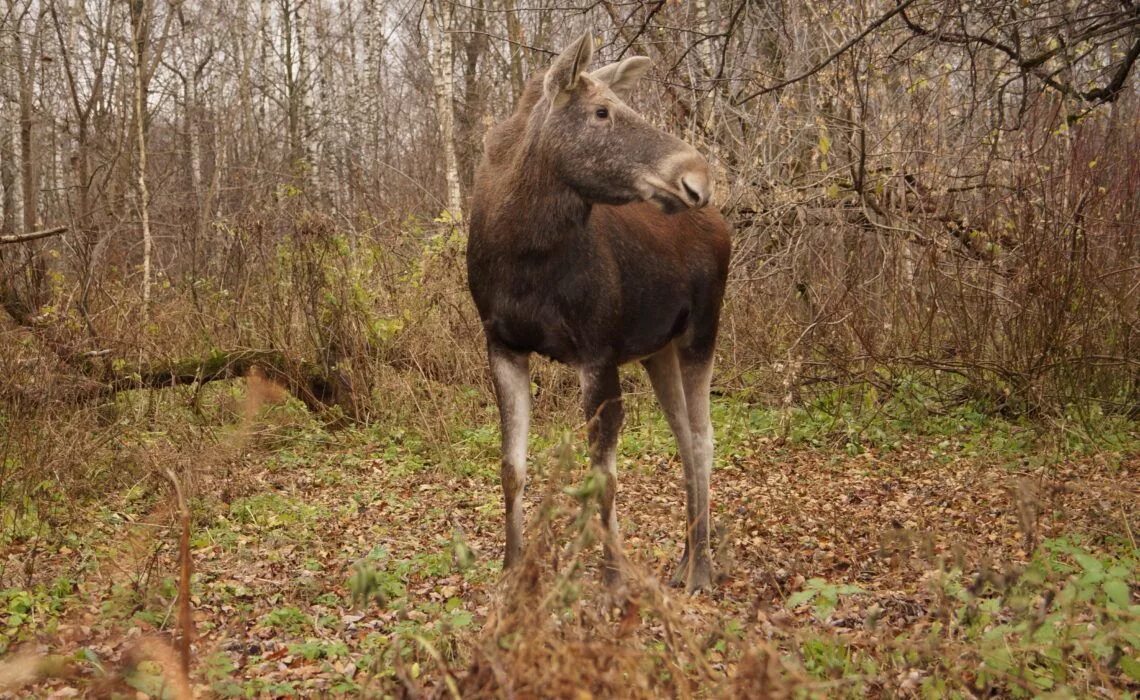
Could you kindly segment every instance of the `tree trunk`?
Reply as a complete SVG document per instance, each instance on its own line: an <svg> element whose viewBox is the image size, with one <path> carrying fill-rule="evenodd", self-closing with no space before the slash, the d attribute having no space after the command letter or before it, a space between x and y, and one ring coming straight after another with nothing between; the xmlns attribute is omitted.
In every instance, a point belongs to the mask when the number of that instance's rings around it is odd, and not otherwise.
<svg viewBox="0 0 1140 700"><path fill-rule="evenodd" d="M303 182L312 190L311 195L319 200L319 174L315 171L318 166L313 147L314 141L310 132L312 126L313 96L310 79L312 58L307 33L309 22L306 21L314 6L310 3L298 2L295 6L295 16L293 24L296 40L297 69L294 84L298 99L297 131L298 161Z"/></svg>
<svg viewBox="0 0 1140 700"><path fill-rule="evenodd" d="M302 166L304 158L302 136L302 123L303 97L301 83L303 76L299 58L300 52L297 46L295 25L299 23L299 12L295 4L289 0L283 0L281 23L283 53L282 58L284 70L284 83L286 95L286 115L289 146L288 167L295 172Z"/></svg>
<svg viewBox="0 0 1140 700"><path fill-rule="evenodd" d="M513 99L517 100L522 93L525 85L525 78L522 59L524 34L515 6L514 0L504 0L508 33L510 57L510 70Z"/></svg>
<svg viewBox="0 0 1140 700"><path fill-rule="evenodd" d="M0 231L10 233L15 230L16 212L16 173L14 165L14 149L15 145L12 131L6 126L0 126L0 208L2 212L0 216Z"/></svg>
<svg viewBox="0 0 1140 700"><path fill-rule="evenodd" d="M381 147L383 131L384 107L382 99L384 86L383 81L383 57L385 40L383 26L385 3L381 0L369 0L368 9L368 21L367 48L365 58L367 62L366 73L368 84L366 88L367 102L366 121L369 132L368 145L370 149L369 165L374 168L376 163L381 157Z"/></svg>
<svg viewBox="0 0 1140 700"><path fill-rule="evenodd" d="M72 404L104 400L122 391L149 390L198 385L244 377L258 376L283 386L315 413L325 413L330 409L339 409L339 421L361 421L365 419L353 400L349 384L337 370L325 370L316 364L275 350L216 350L209 355L143 365L132 365L119 358L95 366L87 355L64 358L77 372L69 378L57 377L49 395L40 394L46 386L41 383L8 383L0 385L0 400L16 405L37 404L61 400ZM121 368L108 375L105 368L112 366ZM55 339L47 338L47 345L57 345Z"/></svg>
<svg viewBox="0 0 1140 700"><path fill-rule="evenodd" d="M4 108L0 113L0 232L12 234L16 227L16 212L17 208L16 187L17 174L15 165L16 159L15 147L18 128L17 120L12 118L4 104ZM0 84L9 85L10 73L8 67L8 61L0 59ZM0 56L5 56L6 52L0 51Z"/></svg>
<svg viewBox="0 0 1140 700"><path fill-rule="evenodd" d="M31 28L24 23L25 14L16 15L17 10L13 3L8 2L8 15L15 18L15 31L11 32L10 56L1 58L14 65L17 73L16 90L17 96L21 227L24 232L34 232L39 226L39 169L34 108L36 79L44 14L45 10L33 18ZM18 271L8 270L0 271L0 294L29 312L33 312L46 303L46 260L37 241L22 247L11 262ZM30 7L21 12L31 14Z"/></svg>
<svg viewBox="0 0 1140 700"><path fill-rule="evenodd" d="M453 45L450 30L449 12L445 14L437 4L438 0L428 0L425 7L430 39L430 54L440 132L445 158L445 176L447 187L447 205L452 222L462 220L462 199L454 137L454 112Z"/></svg>
<svg viewBox="0 0 1140 700"><path fill-rule="evenodd" d="M195 65L192 69L185 85L186 120L187 140L192 197L196 206L196 215L198 219L196 229L200 232L204 224L203 217L204 212L208 210L208 203L204 201L201 141L197 116L198 108L198 92L199 74Z"/></svg>
<svg viewBox="0 0 1140 700"><path fill-rule="evenodd" d="M37 164L35 150L33 126L34 76L34 58L28 58L29 65L25 65L21 40L18 35L14 39L17 57L20 62L18 88L22 207L23 230L29 231L37 229L38 209Z"/></svg>
<svg viewBox="0 0 1140 700"><path fill-rule="evenodd" d="M465 47L464 88L460 142L463 146L461 156L462 184L469 193L473 182L475 169L482 150L482 137L484 130L482 120L484 108L483 83L479 78L479 65L487 46L486 21L483 0L477 0L472 11L474 15L473 32L467 39Z"/></svg>
<svg viewBox="0 0 1140 700"><path fill-rule="evenodd" d="M0 235L0 244L9 244L24 243L63 234L68 230L66 226L61 226L41 231L28 232L20 234L16 234Z"/></svg>
<svg viewBox="0 0 1140 700"><path fill-rule="evenodd" d="M695 18L698 31L705 34L712 34L716 29L711 25L707 0L694 0ZM713 51L714 43L710 41L702 41L699 46L697 54L706 75L711 77L717 73ZM728 41L727 37L723 40Z"/></svg>
<svg viewBox="0 0 1140 700"><path fill-rule="evenodd" d="M149 218L150 197L147 182L146 105L146 53L148 38L146 32L146 0L132 0L130 6L135 65L134 76L134 112L138 161L137 182L137 193L143 243L143 277L142 294L144 315L149 314L152 282L152 265L153 243Z"/></svg>

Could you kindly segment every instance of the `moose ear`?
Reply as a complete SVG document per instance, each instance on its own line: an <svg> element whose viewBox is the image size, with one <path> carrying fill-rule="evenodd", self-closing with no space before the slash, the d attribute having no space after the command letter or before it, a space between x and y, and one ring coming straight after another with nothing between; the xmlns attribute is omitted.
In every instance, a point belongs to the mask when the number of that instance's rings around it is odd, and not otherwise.
<svg viewBox="0 0 1140 700"><path fill-rule="evenodd" d="M553 101L561 94L570 92L578 86L580 74L589 65L593 51L593 44L592 37L587 33L570 45L556 58L547 72L544 79L544 95Z"/></svg>
<svg viewBox="0 0 1140 700"><path fill-rule="evenodd" d="M611 64L592 72L591 77L607 85L620 98L624 100L651 66L652 62L648 57L640 56L634 56L616 63Z"/></svg>

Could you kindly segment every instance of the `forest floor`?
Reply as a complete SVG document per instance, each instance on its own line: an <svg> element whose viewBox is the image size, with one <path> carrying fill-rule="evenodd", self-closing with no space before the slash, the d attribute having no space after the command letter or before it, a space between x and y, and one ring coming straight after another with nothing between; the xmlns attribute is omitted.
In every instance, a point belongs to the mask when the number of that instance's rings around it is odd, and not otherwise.
<svg viewBox="0 0 1140 700"><path fill-rule="evenodd" d="M1136 425L1119 424L1094 447L1073 446L1063 439L1066 428L1040 431L964 412L927 416L920 424L883 417L857 425L806 411L790 415L721 396L715 403L719 455L713 477L717 587L694 596L664 586L683 549L683 488L669 432L647 398L632 397L619 466L619 514L630 571L624 596L610 595L596 579L602 550L578 513L591 511L581 433L539 422L532 445L528 519L541 541L521 575L504 581L499 562L503 540L494 413L486 408L471 425L455 426L446 450L415 434L380 425L329 432L295 407L266 407L257 419L190 450L150 433L151 475L96 497L57 500L57 512L7 513L0 548L0 654L0 690L29 663L41 679L18 692L50 697L179 694L152 639L177 640L178 518L162 466L180 467L191 498L192 611L196 634L190 680L199 696L333 695L579 697L621 695L924 697L1039 694L1116 696L1140 688L1140 569L1135 539L1140 508L1140 458Z"/></svg>

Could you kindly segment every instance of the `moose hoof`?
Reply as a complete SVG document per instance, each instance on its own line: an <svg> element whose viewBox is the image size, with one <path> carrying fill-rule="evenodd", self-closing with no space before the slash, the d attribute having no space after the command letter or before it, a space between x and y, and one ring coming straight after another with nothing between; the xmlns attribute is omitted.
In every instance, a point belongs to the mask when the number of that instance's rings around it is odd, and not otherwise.
<svg viewBox="0 0 1140 700"><path fill-rule="evenodd" d="M707 591L712 589L712 574L711 567L706 560L705 562L697 562L688 575L686 583L686 590L690 593L695 593L699 591Z"/></svg>
<svg viewBox="0 0 1140 700"><path fill-rule="evenodd" d="M689 555L687 549L675 570L670 580L670 587L679 588L687 584L688 576L688 568Z"/></svg>
<svg viewBox="0 0 1140 700"><path fill-rule="evenodd" d="M510 570L518 565L522 559L522 552L521 548L513 548L508 546L504 554L502 568L503 572Z"/></svg>
<svg viewBox="0 0 1140 700"><path fill-rule="evenodd" d="M602 579L605 586L611 590L615 590L619 588L622 582L622 576L618 567L610 564L605 564L602 568Z"/></svg>
<svg viewBox="0 0 1140 700"><path fill-rule="evenodd" d="M702 559L695 562L690 570L688 553L681 560L670 582L671 586L678 588L684 587L688 593L693 593L703 590L711 590L713 581L711 565L707 559Z"/></svg>

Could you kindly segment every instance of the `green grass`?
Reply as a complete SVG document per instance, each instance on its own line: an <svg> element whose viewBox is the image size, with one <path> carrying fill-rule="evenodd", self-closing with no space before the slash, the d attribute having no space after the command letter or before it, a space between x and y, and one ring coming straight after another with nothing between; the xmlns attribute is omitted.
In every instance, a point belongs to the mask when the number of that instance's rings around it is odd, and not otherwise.
<svg viewBox="0 0 1140 700"><path fill-rule="evenodd" d="M229 519L238 525L247 526L254 531L287 528L294 534L302 533L321 513L320 509L296 498L276 493L269 492L254 494L233 502L229 509Z"/></svg>

